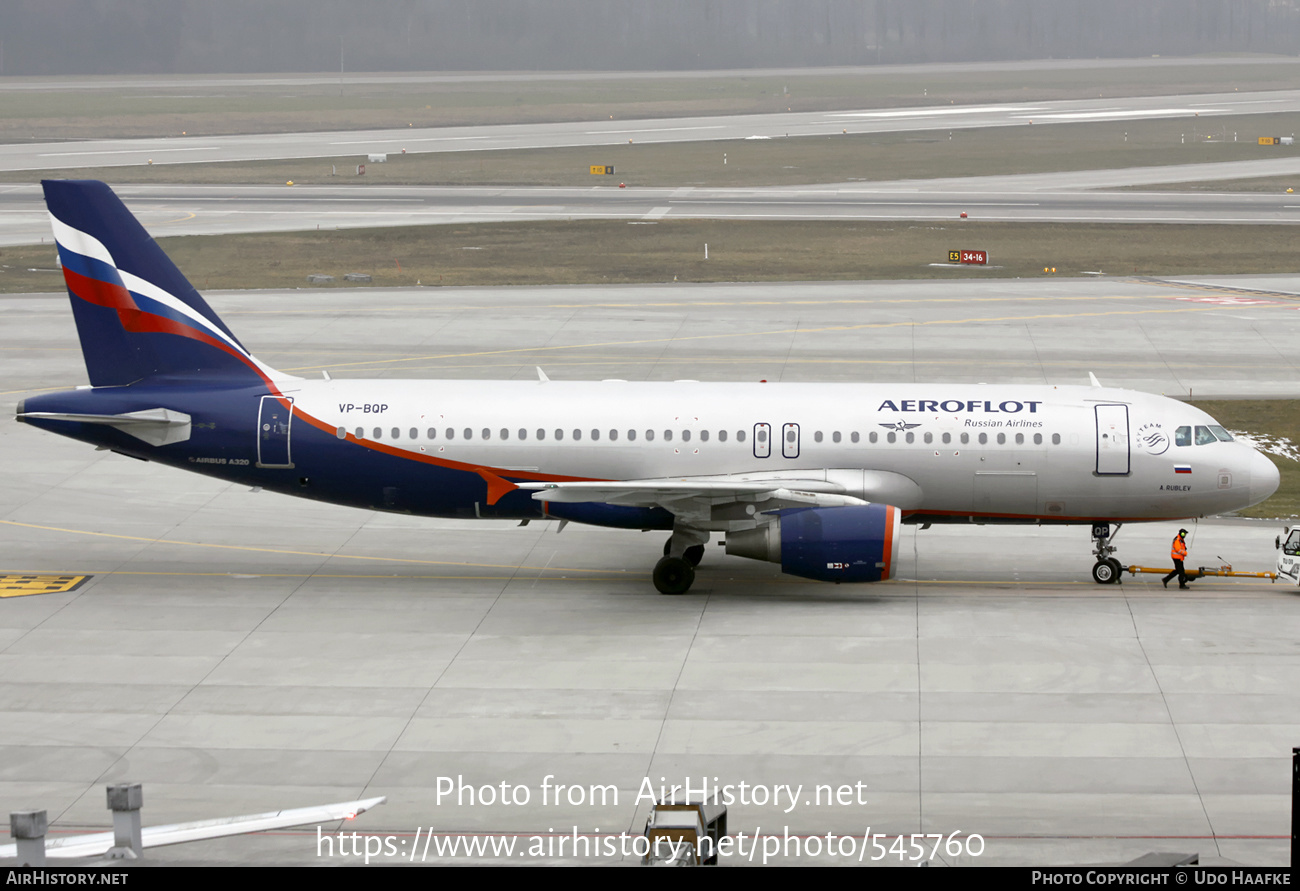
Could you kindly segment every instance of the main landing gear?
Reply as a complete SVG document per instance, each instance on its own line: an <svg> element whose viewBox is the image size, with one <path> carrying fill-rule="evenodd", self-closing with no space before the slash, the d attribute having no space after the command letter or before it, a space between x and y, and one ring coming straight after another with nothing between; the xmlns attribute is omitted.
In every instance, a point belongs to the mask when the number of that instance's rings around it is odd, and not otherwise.
<svg viewBox="0 0 1300 891"><path fill-rule="evenodd" d="M1092 539L1097 543L1093 553L1096 558L1092 571L1093 580L1099 584L1121 584L1123 567L1113 555L1116 549L1111 542L1118 533L1123 524L1118 522L1112 535L1109 523L1094 523L1092 527Z"/></svg>
<svg viewBox="0 0 1300 891"><path fill-rule="evenodd" d="M702 560L709 537L708 532L678 525L664 546L664 555L656 564L653 571L653 581L656 588L661 594L672 595L682 594L689 590L694 580L696 567Z"/></svg>

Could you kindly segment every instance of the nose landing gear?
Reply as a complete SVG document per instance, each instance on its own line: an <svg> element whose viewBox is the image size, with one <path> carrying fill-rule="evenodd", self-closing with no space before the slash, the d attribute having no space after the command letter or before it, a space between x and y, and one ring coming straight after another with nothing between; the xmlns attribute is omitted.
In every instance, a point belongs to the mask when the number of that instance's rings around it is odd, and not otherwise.
<svg viewBox="0 0 1300 891"><path fill-rule="evenodd" d="M1097 558L1092 570L1093 581L1099 584L1119 584L1122 580L1122 565L1113 555L1116 549L1111 542L1118 533L1123 524L1118 522L1112 535L1109 523L1094 523L1092 527L1092 538L1097 544L1092 554Z"/></svg>

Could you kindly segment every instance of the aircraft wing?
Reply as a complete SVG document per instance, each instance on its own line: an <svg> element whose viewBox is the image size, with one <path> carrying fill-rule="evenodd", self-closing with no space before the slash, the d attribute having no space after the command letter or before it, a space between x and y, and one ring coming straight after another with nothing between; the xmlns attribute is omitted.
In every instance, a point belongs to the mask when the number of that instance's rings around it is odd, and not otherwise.
<svg viewBox="0 0 1300 891"><path fill-rule="evenodd" d="M533 490L533 499L553 503L595 502L627 506L664 508L687 525L720 530L750 529L764 520L758 515L775 510L798 507L829 507L881 502L909 510L922 504L922 490L912 479L897 473L856 469L825 469L813 471L797 471L789 474L769 473L614 481L532 481L516 483L519 489Z"/></svg>

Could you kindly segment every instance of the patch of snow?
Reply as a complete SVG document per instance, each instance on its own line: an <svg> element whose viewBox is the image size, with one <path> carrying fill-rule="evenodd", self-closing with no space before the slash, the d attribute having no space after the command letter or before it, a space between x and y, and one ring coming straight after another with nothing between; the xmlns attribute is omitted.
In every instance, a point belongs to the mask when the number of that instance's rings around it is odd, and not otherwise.
<svg viewBox="0 0 1300 891"><path fill-rule="evenodd" d="M1289 459L1295 461L1300 461L1300 447L1293 443L1287 438L1261 433L1257 433L1235 430L1229 430L1230 434L1237 440L1253 447L1260 451Z"/></svg>

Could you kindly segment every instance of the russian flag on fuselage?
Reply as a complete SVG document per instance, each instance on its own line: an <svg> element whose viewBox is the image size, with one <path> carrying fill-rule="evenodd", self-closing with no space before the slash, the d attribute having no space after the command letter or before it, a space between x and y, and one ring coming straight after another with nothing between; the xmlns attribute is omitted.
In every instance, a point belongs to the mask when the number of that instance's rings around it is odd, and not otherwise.
<svg viewBox="0 0 1300 891"><path fill-rule="evenodd" d="M95 181L46 181L42 183L91 383L97 386L124 385L156 375L266 377L270 369L258 364L106 184Z"/></svg>

